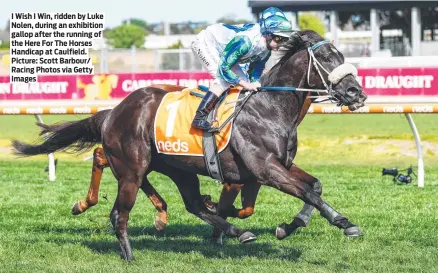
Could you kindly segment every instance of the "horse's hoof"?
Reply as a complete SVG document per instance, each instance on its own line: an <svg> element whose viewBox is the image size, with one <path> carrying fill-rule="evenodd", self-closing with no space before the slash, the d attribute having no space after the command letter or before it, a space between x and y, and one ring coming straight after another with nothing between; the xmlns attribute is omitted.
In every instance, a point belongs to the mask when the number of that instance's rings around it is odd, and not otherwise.
<svg viewBox="0 0 438 273"><path fill-rule="evenodd" d="M155 229L160 232L164 230L167 225L168 224L164 222L157 216L155 216L154 225Z"/></svg>
<svg viewBox="0 0 438 273"><path fill-rule="evenodd" d="M217 210L215 206L206 206L208 210L211 214L216 215L217 214Z"/></svg>
<svg viewBox="0 0 438 273"><path fill-rule="evenodd" d="M239 236L239 239L240 243L245 244L243 243L248 243L256 240L257 238L254 234L248 231L245 232Z"/></svg>
<svg viewBox="0 0 438 273"><path fill-rule="evenodd" d="M353 227L346 228L344 231L344 235L348 237L358 237L363 235L358 226L351 226Z"/></svg>
<svg viewBox="0 0 438 273"><path fill-rule="evenodd" d="M135 260L135 258L133 254L129 255L124 255L123 252L120 252L120 258L126 261L127 262L131 262Z"/></svg>
<svg viewBox="0 0 438 273"><path fill-rule="evenodd" d="M275 233L276 236L278 240L282 240L288 236L286 229L287 228L287 224L283 222L283 223L278 226L277 227Z"/></svg>
<svg viewBox="0 0 438 273"><path fill-rule="evenodd" d="M202 195L203 201L206 208L213 214L217 214L217 203L211 201L211 196L209 195Z"/></svg>
<svg viewBox="0 0 438 273"><path fill-rule="evenodd" d="M84 211L81 211L80 207L79 202L77 202L73 205L72 210L72 214L74 215L78 215L82 213Z"/></svg>

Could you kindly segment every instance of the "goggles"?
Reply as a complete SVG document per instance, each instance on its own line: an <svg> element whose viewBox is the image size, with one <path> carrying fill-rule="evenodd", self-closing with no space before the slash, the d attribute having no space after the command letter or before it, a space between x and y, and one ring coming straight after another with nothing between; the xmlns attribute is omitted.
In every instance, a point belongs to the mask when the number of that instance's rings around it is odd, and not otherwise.
<svg viewBox="0 0 438 273"><path fill-rule="evenodd" d="M289 39L290 38L276 35L272 35L272 40L279 44L282 43L284 43L288 41Z"/></svg>

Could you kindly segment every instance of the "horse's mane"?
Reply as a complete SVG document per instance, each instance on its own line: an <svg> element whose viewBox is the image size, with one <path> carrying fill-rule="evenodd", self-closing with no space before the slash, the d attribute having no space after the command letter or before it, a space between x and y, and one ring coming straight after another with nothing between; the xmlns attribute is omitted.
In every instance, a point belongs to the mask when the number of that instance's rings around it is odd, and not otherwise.
<svg viewBox="0 0 438 273"><path fill-rule="evenodd" d="M305 49L309 47L313 44L320 41L324 40L324 38L319 35L319 34L312 30L305 30L301 31L297 31L293 33L283 47L286 48L287 52L279 61L277 64L281 65L285 63L291 56L295 54L299 51Z"/></svg>
<svg viewBox="0 0 438 273"><path fill-rule="evenodd" d="M324 40L324 38L314 31L310 30L303 30L301 31L297 31L292 34L287 42L283 46L286 52L277 63L270 68L268 72L263 75L261 80L264 81L266 80L269 81L276 78L277 73L279 73L281 67L294 55L300 51L305 50L309 47L318 42Z"/></svg>

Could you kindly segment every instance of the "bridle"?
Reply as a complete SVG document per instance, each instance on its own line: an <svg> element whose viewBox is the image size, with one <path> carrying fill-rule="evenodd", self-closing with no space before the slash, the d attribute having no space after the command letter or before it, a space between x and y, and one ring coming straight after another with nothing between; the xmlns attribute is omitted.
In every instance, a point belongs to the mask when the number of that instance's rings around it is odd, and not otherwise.
<svg viewBox="0 0 438 273"><path fill-rule="evenodd" d="M327 44L331 44L330 40L323 40L307 47L307 51L309 55L309 62L307 72L307 84L311 87L315 86L310 81L310 76L312 67L315 67L316 70L325 88L325 89L306 88L302 88L291 86L262 86L256 91L250 91L247 97L236 101L246 101L253 93L267 91L280 91L303 92L314 92L319 94L316 96L312 96L308 95L307 97L310 98L323 99L316 102L320 102L330 101L340 106L345 102L340 101L336 96L343 97L343 95L337 93L333 88L333 84L339 83L342 79L348 75L357 76L357 69L352 64L346 63L341 64L330 72L321 64L315 56L314 51L320 47ZM324 78L321 70L328 74L328 83ZM304 37L301 37L301 43L308 43L307 39L303 40ZM325 94L323 96L319 93ZM343 98L347 101L349 99Z"/></svg>
<svg viewBox="0 0 438 273"><path fill-rule="evenodd" d="M309 56L309 62L307 76L307 82L310 87L316 86L310 82L310 77L312 66L312 64L315 68L325 88L324 90L316 89L311 89L319 95L317 96L308 96L314 98L319 98L323 97L318 93L322 92L328 94L326 99L318 102L330 101L333 102L338 102L338 107L344 103L338 100L335 96L335 92L333 89L333 84L339 83L345 76L350 75L357 76L357 69L350 64L344 63L335 68L332 72L329 72L318 60L314 55L314 51L323 45L332 43L328 40L323 40L307 48ZM321 72L322 69L328 76L328 83L324 78Z"/></svg>
<svg viewBox="0 0 438 273"><path fill-rule="evenodd" d="M310 87L314 87L316 85L314 85L310 82L310 78L312 66L312 64L315 68L325 88L325 90L320 91L322 90L313 89L315 90L313 91L318 93L323 92L328 94L328 100L330 100L335 97L334 96L334 91L332 87L332 83L331 82L327 83L324 78L321 72L321 68L328 75L331 73L321 64L315 56L314 54L314 50L315 50L319 47L325 44L329 44L330 42L329 40L325 40L317 43L312 46L308 47L307 49L309 56L309 60L307 76L307 82ZM319 98L322 96L316 96Z"/></svg>

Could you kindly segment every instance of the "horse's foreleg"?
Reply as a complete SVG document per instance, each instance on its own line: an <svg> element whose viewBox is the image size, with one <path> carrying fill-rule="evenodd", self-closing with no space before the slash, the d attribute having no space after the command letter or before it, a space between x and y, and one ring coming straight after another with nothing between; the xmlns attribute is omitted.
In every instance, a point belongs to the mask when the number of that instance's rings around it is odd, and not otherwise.
<svg viewBox="0 0 438 273"><path fill-rule="evenodd" d="M315 208L310 205L305 203L301 211L294 217L293 221L289 224L283 223L276 228L276 234L277 238L281 240L294 233L298 228L302 227L306 227L310 221L313 212ZM294 164L290 167L290 172L293 176L305 181L308 185L313 185L313 189L317 194L321 196L322 192L322 186L319 180L299 168Z"/></svg>
<svg viewBox="0 0 438 273"><path fill-rule="evenodd" d="M274 159L264 166L266 167L259 170L254 174L259 178L259 182L277 189L283 192L294 196L301 199L307 204L312 206L319 210L321 215L331 224L341 229L343 229L346 236L357 236L361 235L360 229L346 218L326 203L314 189L314 185L317 181L310 182L311 180L302 178L304 177L294 175L288 170L283 167L279 162Z"/></svg>
<svg viewBox="0 0 438 273"><path fill-rule="evenodd" d="M77 215L83 213L89 208L97 204L98 202L98 198L99 188L104 167L109 167L107 159L102 148L95 148L93 155L93 164L92 168L91 181L88 193L85 201L81 200L77 202L73 205L72 212L73 215Z"/></svg>
<svg viewBox="0 0 438 273"><path fill-rule="evenodd" d="M156 215L154 221L154 225L157 231L162 231L166 227L168 223L167 204L165 201L150 183L147 178L146 176L145 176L142 183L141 188L155 207L158 212L158 213L157 217Z"/></svg>
<svg viewBox="0 0 438 273"><path fill-rule="evenodd" d="M176 169L173 169L164 173L172 179L177 186L184 202L187 211L193 214L214 227L219 229L224 232L225 235L231 237L238 237L240 242L243 243L253 241L257 238L250 232L239 229L222 218L218 215L213 213L206 207L203 199L200 193L200 189L199 180L196 174L181 171Z"/></svg>

